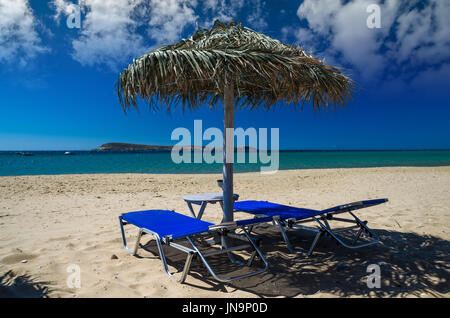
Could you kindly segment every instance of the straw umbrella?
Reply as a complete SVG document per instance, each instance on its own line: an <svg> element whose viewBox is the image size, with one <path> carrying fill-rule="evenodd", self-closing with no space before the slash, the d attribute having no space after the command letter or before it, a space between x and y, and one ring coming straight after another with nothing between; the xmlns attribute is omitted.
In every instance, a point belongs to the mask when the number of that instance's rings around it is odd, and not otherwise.
<svg viewBox="0 0 450 318"><path fill-rule="evenodd" d="M232 158L233 153L227 155L227 128L234 128L234 108L253 110L259 108L270 109L278 102L282 102L303 108L303 102L308 102L315 109L344 106L351 97L354 86L352 80L340 72L338 68L329 66L307 54L300 47L288 45L245 27L233 21L228 24L216 20L211 29L200 28L190 38L182 40L178 43L157 48L134 60L119 76L117 84L117 91L120 102L125 112L132 106L138 108L139 99L148 104L151 110L169 109L180 106L184 110L194 110L203 105L214 108L223 103L224 115L223 180L223 197L224 222L233 221L233 165L228 158Z"/></svg>

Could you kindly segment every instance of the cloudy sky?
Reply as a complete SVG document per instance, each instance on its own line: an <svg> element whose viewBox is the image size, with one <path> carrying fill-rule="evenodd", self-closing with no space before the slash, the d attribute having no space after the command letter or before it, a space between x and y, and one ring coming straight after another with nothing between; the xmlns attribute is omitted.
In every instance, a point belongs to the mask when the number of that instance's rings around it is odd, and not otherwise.
<svg viewBox="0 0 450 318"><path fill-rule="evenodd" d="M113 89L119 72L135 58L160 45L171 43L190 36L197 27L210 27L216 18L222 21L237 20L244 25L290 44L299 45L327 63L344 68L344 72L357 81L360 90L345 110L313 112L308 106L301 112L282 105L273 111L236 111L235 127L280 128L280 146L286 149L385 149L450 148L450 0L401 1L397 0L310 0L298 1L276 0L80 0L0 0L0 150L71 149L90 149L108 141L172 145L170 138L172 130L178 127L193 128L193 119L203 119L203 127L222 127L223 109L210 110L206 107L195 113L152 113L142 104L140 114L134 111L124 114Z"/></svg>

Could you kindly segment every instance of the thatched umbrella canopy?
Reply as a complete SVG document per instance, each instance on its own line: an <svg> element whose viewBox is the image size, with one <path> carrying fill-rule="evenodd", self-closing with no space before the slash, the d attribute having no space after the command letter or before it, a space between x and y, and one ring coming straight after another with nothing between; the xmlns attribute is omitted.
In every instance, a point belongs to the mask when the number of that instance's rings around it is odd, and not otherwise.
<svg viewBox="0 0 450 318"><path fill-rule="evenodd" d="M297 106L306 102L311 103L314 109L344 106L351 97L354 86L352 80L343 74L335 67L329 66L307 54L300 47L288 45L245 27L233 21L229 25L216 20L211 29L200 28L188 39L184 39L176 44L164 46L153 50L135 60L120 74L117 84L118 97L125 112L132 106L138 108L138 99L148 103L151 109L155 110L180 106L184 109L194 110L202 105L209 105L212 109L222 101L224 108L224 128L234 128L234 107L254 109L261 107L269 109L278 101ZM233 167L226 153L226 134L224 130L224 166L223 171L224 211L224 221L233 221Z"/></svg>

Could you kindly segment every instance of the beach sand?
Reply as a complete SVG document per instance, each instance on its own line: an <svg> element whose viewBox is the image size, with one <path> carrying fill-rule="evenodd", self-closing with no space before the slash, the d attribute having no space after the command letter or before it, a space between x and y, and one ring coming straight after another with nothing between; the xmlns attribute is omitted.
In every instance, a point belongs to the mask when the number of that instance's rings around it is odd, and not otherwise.
<svg viewBox="0 0 450 318"><path fill-rule="evenodd" d="M147 251L140 248L139 257L132 256L125 251L122 245L117 215L124 212L151 209L168 209L189 215L188 208L182 198L182 194L218 191L216 180L222 177L214 174L204 175L110 174L0 177L0 296L51 297L330 297L449 297L450 207L450 167L387 167L381 168L301 170L281 171L272 175L253 173L235 174L235 192L239 194L241 200L265 200L307 208L322 209L341 204L368 199L389 198L389 203L361 210L356 213L379 233L383 243L356 250L339 247L327 238L322 241L315 254L308 258L289 254L278 233L269 224L265 226L268 235L262 236L262 246L270 265L269 272L229 283L221 283L212 279L204 267L197 260L185 284L180 284L166 275L151 243ZM366 283L367 267L371 264L379 264L381 273L381 288L368 288ZM221 221L220 205L207 206L203 219L214 222ZM309 247L311 237L300 233L291 233L293 240L300 249ZM80 268L80 288L69 288L67 284L72 268ZM171 251L168 256L171 265L181 265L185 255ZM131 245L136 231L130 227L128 231ZM143 244L149 240L150 236L143 236Z"/></svg>

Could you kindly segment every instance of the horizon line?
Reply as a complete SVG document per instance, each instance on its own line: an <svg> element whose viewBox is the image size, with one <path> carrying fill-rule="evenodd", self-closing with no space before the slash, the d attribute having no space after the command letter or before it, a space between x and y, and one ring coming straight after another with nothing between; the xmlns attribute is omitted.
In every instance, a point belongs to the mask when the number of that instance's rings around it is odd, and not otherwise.
<svg viewBox="0 0 450 318"><path fill-rule="evenodd" d="M368 148L364 149L360 148L356 148L354 149L279 149L278 152L290 152L313 151L450 151L450 148L387 148ZM62 149L54 150L42 149L38 150L24 149L14 149L12 150L0 150L0 152L63 152L67 151L78 152L97 152L101 153L116 152L166 152L171 150L103 150L99 151L94 149ZM257 152L261 149L255 148Z"/></svg>

